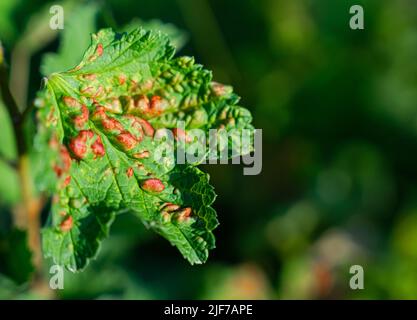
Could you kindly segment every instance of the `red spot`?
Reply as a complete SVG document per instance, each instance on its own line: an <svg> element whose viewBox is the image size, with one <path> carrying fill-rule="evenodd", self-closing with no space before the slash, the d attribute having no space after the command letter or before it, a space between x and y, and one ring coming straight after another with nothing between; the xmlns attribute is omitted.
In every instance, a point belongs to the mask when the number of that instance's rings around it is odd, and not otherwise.
<svg viewBox="0 0 417 320"><path fill-rule="evenodd" d="M154 95L156 96L152 96L151 101L151 107L152 109L156 107L157 107L157 105L161 102L162 98L160 96Z"/></svg>
<svg viewBox="0 0 417 320"><path fill-rule="evenodd" d="M95 98L100 97L104 92L104 88L101 86L100 85L97 89L97 90L92 97Z"/></svg>
<svg viewBox="0 0 417 320"><path fill-rule="evenodd" d="M95 110L92 116L94 120L101 120L107 117L105 113L105 108L103 106L96 104L95 106Z"/></svg>
<svg viewBox="0 0 417 320"><path fill-rule="evenodd" d="M165 188L165 187L161 180L153 178L143 181L141 184L142 189L149 192L154 192L158 193L163 191Z"/></svg>
<svg viewBox="0 0 417 320"><path fill-rule="evenodd" d="M132 79L131 82L131 89L134 90L136 89L138 85L137 81L136 81Z"/></svg>
<svg viewBox="0 0 417 320"><path fill-rule="evenodd" d="M137 117L133 115L127 115L126 117L131 120L131 125L137 132L137 138L138 142L142 141L144 133L146 136L153 137L155 131L151 124L147 121L141 118Z"/></svg>
<svg viewBox="0 0 417 320"><path fill-rule="evenodd" d="M86 143L77 137L72 140L70 144L70 147L75 156L80 159L84 158L86 151L87 153L87 148Z"/></svg>
<svg viewBox="0 0 417 320"><path fill-rule="evenodd" d="M60 163L56 164L53 165L53 169L55 172L58 178L62 176L62 174L68 172L71 166L71 158L68 151L65 146L61 146L60 151Z"/></svg>
<svg viewBox="0 0 417 320"><path fill-rule="evenodd" d="M82 77L87 80L92 81L96 79L96 74L86 74Z"/></svg>
<svg viewBox="0 0 417 320"><path fill-rule="evenodd" d="M170 221L171 215L167 212L163 211L162 213L161 211L162 218L164 222L168 222Z"/></svg>
<svg viewBox="0 0 417 320"><path fill-rule="evenodd" d="M85 155L87 151L87 143L86 145L87 138L92 138L94 134L93 133L92 131L88 130L83 130L79 132L78 136L72 139L69 146L72 152L76 157L80 159L84 158Z"/></svg>
<svg viewBox="0 0 417 320"><path fill-rule="evenodd" d="M60 155L63 166L63 170L64 172L68 172L71 166L71 158L67 148L65 146L61 145L60 151Z"/></svg>
<svg viewBox="0 0 417 320"><path fill-rule="evenodd" d="M81 133L81 136L85 137L85 139L89 138L90 140L93 136L94 138L94 133L90 130L83 130L79 133Z"/></svg>
<svg viewBox="0 0 417 320"><path fill-rule="evenodd" d="M62 99L65 105L72 108L77 108L81 107L81 103L76 100L75 98L67 96L66 96L62 98Z"/></svg>
<svg viewBox="0 0 417 320"><path fill-rule="evenodd" d="M152 80L149 79L147 80L143 83L141 84L141 88L145 91L150 91L152 89L153 85L154 84Z"/></svg>
<svg viewBox="0 0 417 320"><path fill-rule="evenodd" d="M83 94L92 95L93 93L94 88L92 86L88 86L88 87L83 88L79 91Z"/></svg>
<svg viewBox="0 0 417 320"><path fill-rule="evenodd" d="M61 231L66 232L70 231L72 229L73 225L73 219L71 215L69 215L61 222L60 227Z"/></svg>
<svg viewBox="0 0 417 320"><path fill-rule="evenodd" d="M162 209L163 212L172 212L177 210L181 207L180 206L172 203L165 203Z"/></svg>
<svg viewBox="0 0 417 320"><path fill-rule="evenodd" d="M59 145L56 135L53 135L49 141L49 147L52 149L57 149Z"/></svg>
<svg viewBox="0 0 417 320"><path fill-rule="evenodd" d="M128 178L131 178L133 176L134 172L132 167L131 167L127 169L126 174Z"/></svg>
<svg viewBox="0 0 417 320"><path fill-rule="evenodd" d="M118 80L120 85L121 85L125 84L126 80L126 76L124 74L120 74L122 75L119 75Z"/></svg>
<svg viewBox="0 0 417 320"><path fill-rule="evenodd" d="M53 169L57 177L60 177L62 175L62 171L61 167L56 164L54 164L53 167Z"/></svg>
<svg viewBox="0 0 417 320"><path fill-rule="evenodd" d="M105 155L105 150L101 139L99 135L96 140L91 146L91 148L93 152L96 156L101 157Z"/></svg>
<svg viewBox="0 0 417 320"><path fill-rule="evenodd" d="M142 140L143 134L144 134L143 129L140 123L140 118L137 117L133 115L127 115L126 118L130 120L130 127L131 127L135 130L138 135L137 136L137 140L140 141Z"/></svg>
<svg viewBox="0 0 417 320"><path fill-rule="evenodd" d="M323 297L327 295L331 289L333 285L334 280L333 277L332 272L327 264L323 262L317 262L313 267L313 271L317 289L319 295Z"/></svg>
<svg viewBox="0 0 417 320"><path fill-rule="evenodd" d="M147 121L143 119L139 118L138 117L138 122L139 122L146 136L153 137L155 131L151 124Z"/></svg>
<svg viewBox="0 0 417 320"><path fill-rule="evenodd" d="M101 124L104 129L108 131L117 130L121 132L124 130L124 129L120 122L117 120L113 118L107 116L104 111L99 115L102 117L101 120Z"/></svg>
<svg viewBox="0 0 417 320"><path fill-rule="evenodd" d="M117 139L126 151L128 151L132 149L136 146L138 142L132 134L126 131L121 133L117 136Z"/></svg>
<svg viewBox="0 0 417 320"><path fill-rule="evenodd" d="M47 117L47 122L48 124L52 124L55 125L57 121L57 118L55 116L55 108L53 107L51 107Z"/></svg>
<svg viewBox="0 0 417 320"><path fill-rule="evenodd" d="M103 53L103 46L100 42L97 46L96 52L97 56L98 56L100 57Z"/></svg>
<svg viewBox="0 0 417 320"><path fill-rule="evenodd" d="M150 105L150 112L153 114L157 115L163 112L163 99L159 96L154 96L151 98Z"/></svg>
<svg viewBox="0 0 417 320"><path fill-rule="evenodd" d="M187 136L186 132L183 129L179 128L173 128L172 131L175 138L178 141L184 142L184 141L188 143L191 142L191 138Z"/></svg>
<svg viewBox="0 0 417 320"><path fill-rule="evenodd" d="M92 117L93 117L94 120L101 120L101 124L104 129L109 131L116 130L120 131L120 132L124 130L122 124L121 126L120 122L113 118L107 116L106 112L104 111L106 110L103 106L99 105L97 105Z"/></svg>
<svg viewBox="0 0 417 320"><path fill-rule="evenodd" d="M78 129L82 129L88 121L89 117L89 112L88 108L84 105L82 105L81 108L81 115L75 117L74 120L75 127Z"/></svg>
<svg viewBox="0 0 417 320"><path fill-rule="evenodd" d="M67 176L64 181L63 186L63 188L67 187L70 183L71 181L71 176Z"/></svg>
<svg viewBox="0 0 417 320"><path fill-rule="evenodd" d="M150 112L150 103L148 97L145 95L134 96L134 109L137 109L140 113L145 114Z"/></svg>
<svg viewBox="0 0 417 320"><path fill-rule="evenodd" d="M142 151L144 152L137 153L133 155L135 158L140 159L148 158L150 155L149 151Z"/></svg>
<svg viewBox="0 0 417 320"><path fill-rule="evenodd" d="M192 209L189 207L187 207L178 212L178 216L177 217L178 221L182 222L188 219L191 215Z"/></svg>

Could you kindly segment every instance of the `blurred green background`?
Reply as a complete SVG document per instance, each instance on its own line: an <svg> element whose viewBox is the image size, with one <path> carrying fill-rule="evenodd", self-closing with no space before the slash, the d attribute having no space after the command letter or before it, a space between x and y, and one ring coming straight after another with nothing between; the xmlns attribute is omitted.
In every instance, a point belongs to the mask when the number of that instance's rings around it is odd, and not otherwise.
<svg viewBox="0 0 417 320"><path fill-rule="evenodd" d="M257 176L244 176L242 165L205 166L218 195L215 205L221 224L216 231L217 246L204 266L190 266L168 242L145 229L136 218L126 215L117 220L97 259L81 274L65 273L65 289L56 292L58 298L168 299L180 298L237 299L351 298L417 299L417 2L413 0L238 0L151 0L116 0L89 2L65 1L65 19L78 37L59 37L47 30L52 2L37 0L0 0L0 36L8 57L14 54L19 62L16 79L27 79L28 87L14 86L17 99L31 104L41 83L41 67L45 53L52 52L84 49L89 43L87 31L106 26L124 31L134 18L138 24L159 28L161 22L175 40L181 55L191 55L213 72L215 80L233 85L243 103L253 114L255 127L263 130L263 172ZM38 298L19 277L25 269L25 255L14 257L6 239L0 238L0 267L8 276L0 276L0 298ZM10 223L10 207L19 203L20 196L15 175L0 160L0 230ZM0 106L0 152L11 159L14 155L13 142L5 110ZM365 30L351 30L349 8L355 4L363 5L365 15ZM351 290L349 268L357 264L362 265L365 272L365 290ZM65 63L74 64L70 56ZM50 53L47 59L57 59ZM45 274L49 271L46 261Z"/></svg>

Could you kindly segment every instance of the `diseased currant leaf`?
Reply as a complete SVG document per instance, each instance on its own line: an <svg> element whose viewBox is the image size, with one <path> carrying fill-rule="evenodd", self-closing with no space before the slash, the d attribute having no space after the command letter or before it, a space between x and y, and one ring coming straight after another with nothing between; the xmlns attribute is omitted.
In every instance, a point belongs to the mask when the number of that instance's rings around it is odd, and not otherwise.
<svg viewBox="0 0 417 320"><path fill-rule="evenodd" d="M45 164L54 174L45 173L44 188L54 193L50 223L43 231L43 246L46 256L73 271L82 270L97 253L101 240L108 235L111 223L118 214L124 211L131 211L140 218L147 227L156 231L174 245L191 264L200 264L207 260L209 250L215 248L215 240L212 232L218 224L215 211L211 206L215 198L214 189L209 185L209 176L190 164L176 165L176 153L168 154L160 162L155 156L163 142L155 136L156 129L172 130L178 139L177 121L184 120L187 129L196 128L207 130L214 128L251 129L251 115L246 109L236 106L238 97L232 93L230 88L212 82L210 72L195 64L192 58L184 57L174 58L174 50L166 35L137 28L129 33L117 34L109 29L105 29L92 36L92 44L87 50L80 64L67 72L53 74L49 76L44 90L39 93L38 108L39 130L35 145L38 151L45 154Z"/></svg>

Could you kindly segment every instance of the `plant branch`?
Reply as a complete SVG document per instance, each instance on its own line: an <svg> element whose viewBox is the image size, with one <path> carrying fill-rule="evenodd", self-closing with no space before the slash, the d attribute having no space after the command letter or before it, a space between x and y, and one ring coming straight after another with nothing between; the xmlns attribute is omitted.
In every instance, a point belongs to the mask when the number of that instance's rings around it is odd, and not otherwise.
<svg viewBox="0 0 417 320"><path fill-rule="evenodd" d="M17 150L19 156L26 153L26 145L24 140L23 127L22 125L23 121L22 115L16 102L9 88L8 77L8 71L4 59L3 49L0 44L0 92L7 111L12 121L14 132L15 133Z"/></svg>
<svg viewBox="0 0 417 320"><path fill-rule="evenodd" d="M8 72L4 60L2 47L0 47L0 89L2 98L8 112L10 116L14 126L19 124L21 121L21 114L17 105L9 89L8 80Z"/></svg>
<svg viewBox="0 0 417 320"><path fill-rule="evenodd" d="M0 44L0 92L7 111L12 121L18 158L17 168L22 192L23 206L17 213L14 218L14 222L17 226L22 227L28 230L28 235L29 245L33 252L33 262L38 272L41 268L41 257L40 236L39 232L40 228L39 214L40 210L38 202L33 196L32 183L30 175L30 165L27 153L27 146L25 138L24 125L24 117L19 108L9 88L9 75L4 59L3 50Z"/></svg>
<svg viewBox="0 0 417 320"><path fill-rule="evenodd" d="M23 33L11 52L10 66L11 71L9 85L14 96L17 102L18 106L22 107L26 106L27 102L30 68L30 57L55 38L57 34L57 30L50 29L48 22L50 17L49 9L50 5L46 5L42 10L30 17ZM23 109L20 109L23 113Z"/></svg>

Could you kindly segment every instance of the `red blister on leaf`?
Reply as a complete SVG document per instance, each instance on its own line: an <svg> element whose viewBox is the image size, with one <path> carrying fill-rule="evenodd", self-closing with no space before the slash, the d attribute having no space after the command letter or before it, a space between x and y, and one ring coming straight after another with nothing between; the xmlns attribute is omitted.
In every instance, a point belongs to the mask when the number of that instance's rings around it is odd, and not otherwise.
<svg viewBox="0 0 417 320"><path fill-rule="evenodd" d="M154 178L143 181L141 184L142 189L149 192L153 192L157 193L162 192L165 188L165 187L161 180Z"/></svg>

